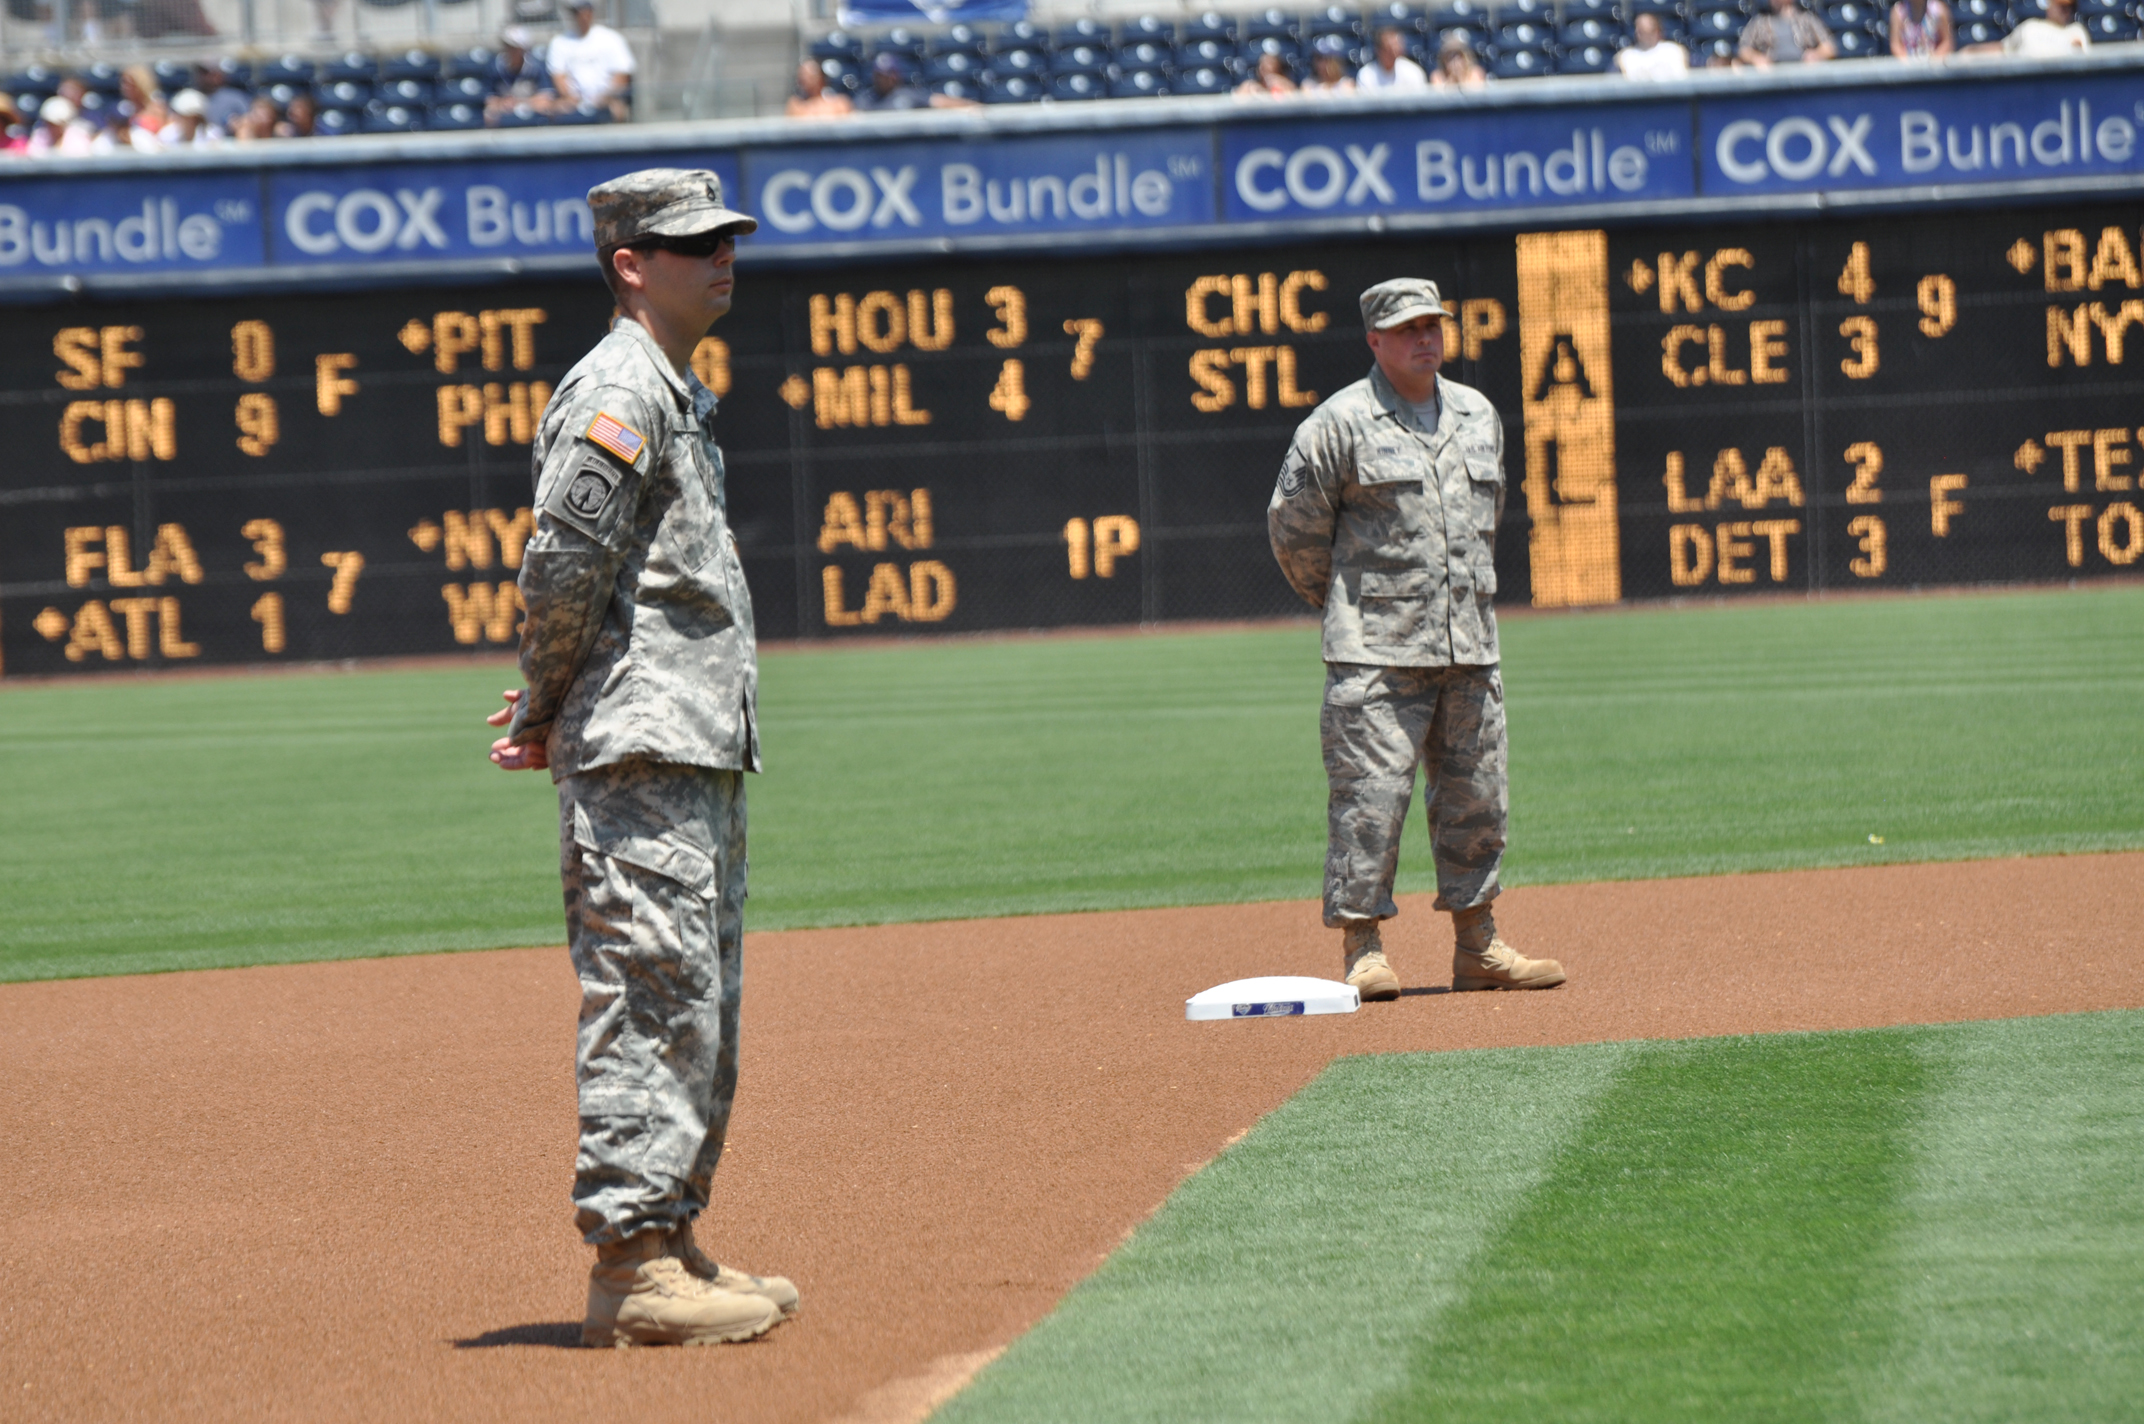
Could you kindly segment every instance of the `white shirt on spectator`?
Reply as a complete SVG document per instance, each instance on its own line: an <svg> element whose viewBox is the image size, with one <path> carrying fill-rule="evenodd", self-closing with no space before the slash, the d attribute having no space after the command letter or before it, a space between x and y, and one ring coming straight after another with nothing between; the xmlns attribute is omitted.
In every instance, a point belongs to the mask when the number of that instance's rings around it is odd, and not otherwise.
<svg viewBox="0 0 2144 1424"><path fill-rule="evenodd" d="M2020 23L2003 41L2002 48L2005 54L2029 57L2059 57L2090 48L2090 37L2084 26L2074 21L2066 26L2058 26L2043 18L2028 18Z"/></svg>
<svg viewBox="0 0 2144 1424"><path fill-rule="evenodd" d="M1626 78L1636 80L1653 80L1677 78L1686 74L1689 68L1687 52L1681 44L1663 39L1648 50L1631 44L1616 55L1616 66Z"/></svg>
<svg viewBox="0 0 2144 1424"><path fill-rule="evenodd" d="M1402 56L1397 59L1390 74L1373 61L1362 68L1357 77L1358 87L1365 89L1393 88L1398 89L1428 88L1428 77L1423 68L1410 58Z"/></svg>
<svg viewBox="0 0 2144 1424"><path fill-rule="evenodd" d="M545 53L545 64L553 76L563 74L570 79L582 102L601 103L611 98L615 89L613 75L636 73L637 64L630 45L617 30L595 23L583 37L564 32L550 40Z"/></svg>

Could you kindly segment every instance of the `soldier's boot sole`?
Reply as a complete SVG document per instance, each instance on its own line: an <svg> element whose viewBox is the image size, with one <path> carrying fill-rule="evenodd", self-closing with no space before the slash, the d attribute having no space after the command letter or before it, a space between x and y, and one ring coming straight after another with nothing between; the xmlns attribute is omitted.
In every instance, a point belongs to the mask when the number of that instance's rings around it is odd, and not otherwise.
<svg viewBox="0 0 2144 1424"><path fill-rule="evenodd" d="M1455 965L1452 981L1453 992L1548 989L1562 985L1567 977L1558 961L1527 961L1529 968L1516 977L1504 977L1463 972Z"/></svg>
<svg viewBox="0 0 2144 1424"><path fill-rule="evenodd" d="M628 1307L619 1311L619 1318L607 1327L592 1323L583 1324L581 1343L586 1348L626 1348L669 1345L690 1346L743 1342L762 1335L786 1318L782 1309L763 1297L734 1293L740 1301L751 1301L757 1309L736 1311L729 1318L686 1322L670 1319L640 1317Z"/></svg>

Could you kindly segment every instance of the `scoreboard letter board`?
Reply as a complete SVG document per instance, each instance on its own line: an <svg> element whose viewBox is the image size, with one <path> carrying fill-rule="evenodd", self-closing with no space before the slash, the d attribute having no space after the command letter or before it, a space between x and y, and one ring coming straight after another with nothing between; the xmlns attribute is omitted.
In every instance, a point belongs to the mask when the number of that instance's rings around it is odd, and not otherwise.
<svg viewBox="0 0 2144 1424"><path fill-rule="evenodd" d="M1551 607L1664 597L2088 578L2132 571L2144 549L2144 380L2144 210L2113 207L1301 245L1186 255L986 260L775 273L742 266L735 308L693 358L717 395L730 505L764 637L782 639L1268 616L1298 611L1265 543L1265 505L1292 430L1318 402L1368 372L1356 293L1394 274L1431 276L1447 296L1447 375L1484 389L1504 414L1510 496L1498 550L1500 599ZM17 307L0 314L10 359L0 399L0 667L6 675L512 649L522 612L514 581L533 525L529 447L551 389L604 331L611 303L592 271L584 282Z"/></svg>

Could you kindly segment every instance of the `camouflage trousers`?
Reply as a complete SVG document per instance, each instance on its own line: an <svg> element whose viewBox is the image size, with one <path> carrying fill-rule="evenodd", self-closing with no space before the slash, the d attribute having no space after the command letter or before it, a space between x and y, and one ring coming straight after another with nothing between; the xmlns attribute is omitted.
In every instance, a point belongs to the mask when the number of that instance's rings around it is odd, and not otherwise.
<svg viewBox="0 0 2144 1424"><path fill-rule="evenodd" d="M1439 892L1437 909L1469 909L1495 898L1505 841L1508 804L1506 728L1500 672L1493 666L1402 668L1329 663L1321 723L1323 755L1329 783L1329 840L1324 889L1324 920L1328 926L1390 918L1398 913L1392 894L1402 832L1418 766L1426 773L1426 809Z"/></svg>
<svg viewBox="0 0 2144 1424"><path fill-rule="evenodd" d="M580 1137L573 1190L577 1226L592 1245L689 1220L707 1206L713 1173L723 1148L736 1085L743 901L746 888L746 807L742 772L633 760L560 779L562 866L570 953L582 990L576 1055Z"/></svg>

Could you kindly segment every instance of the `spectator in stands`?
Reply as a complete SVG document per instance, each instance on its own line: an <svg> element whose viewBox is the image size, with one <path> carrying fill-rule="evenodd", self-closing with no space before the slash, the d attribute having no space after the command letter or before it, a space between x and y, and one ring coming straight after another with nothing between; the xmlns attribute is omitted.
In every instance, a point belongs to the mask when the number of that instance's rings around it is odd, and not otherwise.
<svg viewBox="0 0 2144 1424"><path fill-rule="evenodd" d="M829 90L824 72L816 61L806 60L797 70L796 91L787 101L785 111L789 117L803 119L842 119L852 115L856 106L847 94Z"/></svg>
<svg viewBox="0 0 2144 1424"><path fill-rule="evenodd" d="M238 142L254 142L276 137L282 116L272 98L263 93L255 97L253 103L231 130L231 137Z"/></svg>
<svg viewBox="0 0 2144 1424"><path fill-rule="evenodd" d="M500 33L500 51L493 57L489 76L490 94L487 99L488 114L526 102L546 107L555 97L549 71L535 55L532 36L526 27L513 24Z"/></svg>
<svg viewBox="0 0 2144 1424"><path fill-rule="evenodd" d="M1363 90L1420 88L1428 86L1429 80L1420 65L1406 55L1405 37L1400 29L1387 26L1376 33L1374 61L1362 67L1357 76L1357 84Z"/></svg>
<svg viewBox="0 0 2144 1424"><path fill-rule="evenodd" d="M629 43L617 30L595 23L593 0L568 0L569 30L551 39L544 58L555 90L563 104L607 106L618 121L630 120L629 91L637 64Z"/></svg>
<svg viewBox="0 0 2144 1424"><path fill-rule="evenodd" d="M221 133L228 133L251 106L251 98L246 93L226 86L224 71L213 62L197 64L195 71L195 87L204 97L206 108L205 117L209 126Z"/></svg>
<svg viewBox="0 0 2144 1424"><path fill-rule="evenodd" d="M100 155L119 153L158 153L162 147L156 133L135 126L136 109L132 103L122 99L107 108L103 130L92 141L91 152Z"/></svg>
<svg viewBox="0 0 2144 1424"><path fill-rule="evenodd" d="M1301 83L1300 90L1306 94L1334 94L1356 92L1356 82L1345 71L1346 41L1339 35L1320 36L1313 46L1310 75Z"/></svg>
<svg viewBox="0 0 2144 1424"><path fill-rule="evenodd" d="M44 101L26 144L26 153L30 158L87 156L91 151L95 136L94 127L85 124L75 103L63 94L56 94Z"/></svg>
<svg viewBox="0 0 2144 1424"><path fill-rule="evenodd" d="M208 147L220 144L224 137L223 132L207 121L207 97L197 90L187 89L174 96L171 102L172 120L157 135L159 142L167 147Z"/></svg>
<svg viewBox="0 0 2144 1424"><path fill-rule="evenodd" d="M315 136L315 123L317 116L317 102L310 93L300 92L291 98L284 111L282 119L275 127L276 136L282 138L309 138Z"/></svg>
<svg viewBox="0 0 2144 1424"><path fill-rule="evenodd" d="M139 64L127 68L121 75L121 99L135 106L131 127L137 132L157 133L168 123L170 115L166 98L157 85L153 71L146 65Z"/></svg>
<svg viewBox="0 0 2144 1424"><path fill-rule="evenodd" d="M1238 97L1257 98L1294 98L1300 90L1283 55L1269 52L1260 56L1253 74L1245 79L1235 90Z"/></svg>
<svg viewBox="0 0 2144 1424"><path fill-rule="evenodd" d="M1889 45L1892 56L1904 59L1931 59L1950 55L1955 49L1953 20L1945 0L1894 0L1889 13Z"/></svg>
<svg viewBox="0 0 2144 1424"><path fill-rule="evenodd" d="M1616 55L1616 67L1624 77L1636 80L1655 80L1683 77L1689 70L1688 53L1682 44L1666 40L1658 15L1650 12L1641 12L1632 24L1634 41Z"/></svg>
<svg viewBox="0 0 2144 1424"><path fill-rule="evenodd" d="M1800 5L1800 0L1771 0L1769 11L1757 13L1746 24L1739 39L1737 57L1740 63L1758 68L1797 62L1825 62L1836 58L1837 48L1824 21Z"/></svg>
<svg viewBox="0 0 2144 1424"><path fill-rule="evenodd" d="M12 97L0 92L0 156L21 158L27 149L28 133L20 111Z"/></svg>
<svg viewBox="0 0 2144 1424"><path fill-rule="evenodd" d="M1480 90L1487 86L1489 77L1463 34L1450 33L1442 40L1431 80L1432 86L1439 89Z"/></svg>
<svg viewBox="0 0 2144 1424"><path fill-rule="evenodd" d="M872 84L854 99L853 106L857 111L890 112L930 107L931 96L913 82L910 65L899 54L880 53L872 64Z"/></svg>
<svg viewBox="0 0 2144 1424"><path fill-rule="evenodd" d="M2076 0L2047 0L2047 15L2045 19L2034 17L2021 21L1999 45L2003 54L2023 57L2061 57L2086 51L2092 44L2084 25L2075 21Z"/></svg>

